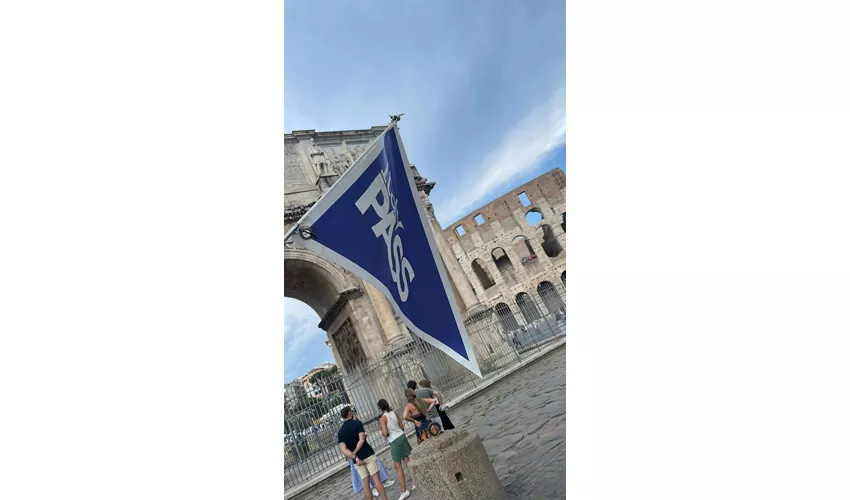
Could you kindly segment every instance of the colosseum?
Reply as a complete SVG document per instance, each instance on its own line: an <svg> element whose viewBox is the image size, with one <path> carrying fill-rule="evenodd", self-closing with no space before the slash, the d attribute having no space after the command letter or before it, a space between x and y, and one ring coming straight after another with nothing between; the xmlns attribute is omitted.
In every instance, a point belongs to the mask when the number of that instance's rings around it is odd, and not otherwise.
<svg viewBox="0 0 850 500"><path fill-rule="evenodd" d="M449 225L443 232L443 236L470 282L478 300L486 308L496 308L497 312L516 308L524 313L530 293L541 295L546 305L556 310L564 306L560 298L549 304L547 291L559 281L564 284L566 264L563 253L565 246L565 178L561 169L554 169L516 188Z"/></svg>

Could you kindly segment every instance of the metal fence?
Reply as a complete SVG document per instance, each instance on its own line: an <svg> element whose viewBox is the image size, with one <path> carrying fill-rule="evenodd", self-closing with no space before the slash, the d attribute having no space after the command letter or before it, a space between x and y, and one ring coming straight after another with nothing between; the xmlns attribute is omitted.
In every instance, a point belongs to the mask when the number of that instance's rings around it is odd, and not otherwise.
<svg viewBox="0 0 850 500"><path fill-rule="evenodd" d="M502 371L514 366L565 334L565 298L563 286L546 281L537 286L536 293L519 293L509 304L507 300L485 310L465 317L464 321L484 379L478 378L439 350L411 334L412 340L402 347L386 353L378 360L347 375L325 372L313 376L312 384L287 390L285 412L285 479L287 486L294 486L346 459L338 449L336 434L341 423L340 410L345 406L352 406L366 429L369 443L375 448L387 442L380 434L378 399L386 399L394 410L404 410L404 391L409 380L429 379L434 389L440 391L445 401L449 401ZM413 429L412 424L405 422L406 430Z"/></svg>

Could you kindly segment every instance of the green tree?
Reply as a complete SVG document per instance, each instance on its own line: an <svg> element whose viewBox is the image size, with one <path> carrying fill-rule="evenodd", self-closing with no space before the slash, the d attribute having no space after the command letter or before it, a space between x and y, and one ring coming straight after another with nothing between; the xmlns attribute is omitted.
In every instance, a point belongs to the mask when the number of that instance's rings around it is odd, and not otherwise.
<svg viewBox="0 0 850 500"><path fill-rule="evenodd" d="M329 369L323 370L316 373L310 379L311 383L316 383L317 380L322 380L322 379L334 377L338 371L336 364Z"/></svg>

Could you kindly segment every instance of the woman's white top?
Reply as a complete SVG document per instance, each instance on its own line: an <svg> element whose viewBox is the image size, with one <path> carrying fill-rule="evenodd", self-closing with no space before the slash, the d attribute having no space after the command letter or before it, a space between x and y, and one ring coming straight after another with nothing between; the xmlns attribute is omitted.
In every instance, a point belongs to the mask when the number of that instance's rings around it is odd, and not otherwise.
<svg viewBox="0 0 850 500"><path fill-rule="evenodd" d="M388 436L387 438L390 443L400 436L404 435L403 429L399 427L398 421L398 417L394 411L390 411L383 414L387 419L387 426Z"/></svg>

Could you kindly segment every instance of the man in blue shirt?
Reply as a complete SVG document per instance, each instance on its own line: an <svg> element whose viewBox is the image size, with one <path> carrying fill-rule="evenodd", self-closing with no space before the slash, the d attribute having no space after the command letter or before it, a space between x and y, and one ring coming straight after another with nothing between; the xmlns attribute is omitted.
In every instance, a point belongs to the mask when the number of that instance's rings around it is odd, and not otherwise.
<svg viewBox="0 0 850 500"><path fill-rule="evenodd" d="M345 406L340 413L344 421L338 432L339 449L343 454L355 463L355 468L366 486L367 478L371 476L374 484L382 500L388 500L382 483L380 479L380 470L374 450L366 441L366 434L362 423L354 418L354 413L350 406ZM367 487L363 488L367 500L372 500L372 491Z"/></svg>

